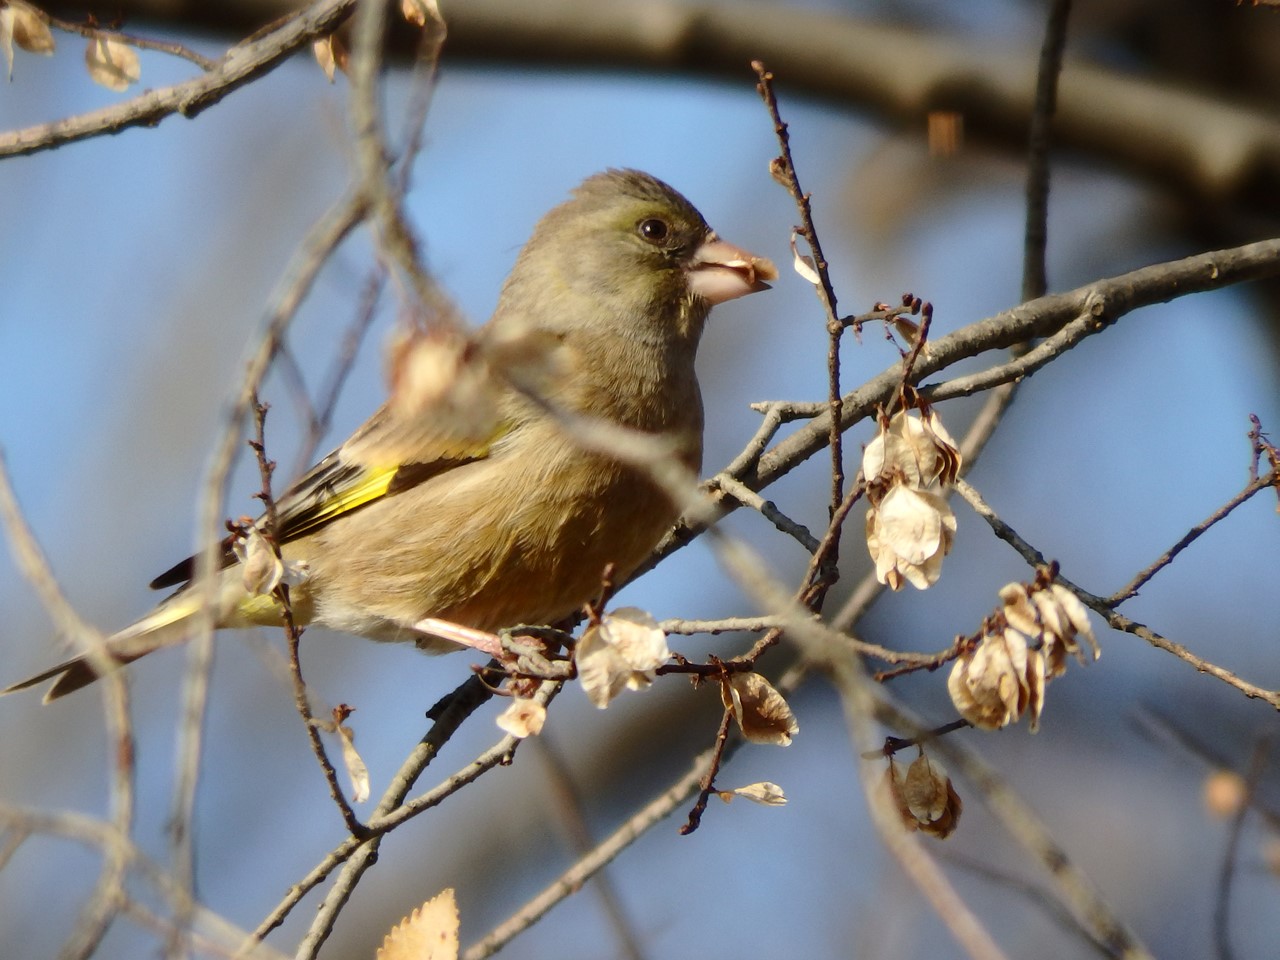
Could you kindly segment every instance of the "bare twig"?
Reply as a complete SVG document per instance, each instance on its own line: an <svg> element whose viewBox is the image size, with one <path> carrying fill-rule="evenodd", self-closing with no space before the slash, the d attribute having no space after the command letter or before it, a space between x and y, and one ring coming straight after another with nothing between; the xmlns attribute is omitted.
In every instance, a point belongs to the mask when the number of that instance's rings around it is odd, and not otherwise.
<svg viewBox="0 0 1280 960"><path fill-rule="evenodd" d="M462 960L483 960L495 953L543 916L553 907L582 887L592 876L653 827L664 820L685 803L700 783L711 763L713 751L709 748L695 759L688 770L663 792L634 813L613 833L487 935L464 952ZM733 752L731 743L725 752Z"/></svg>
<svg viewBox="0 0 1280 960"><path fill-rule="evenodd" d="M768 501L740 481L723 473L718 475L711 482L718 488L731 496L741 504L757 511L774 525L776 529L797 541L811 554L817 551L819 542L806 527L782 513L772 501Z"/></svg>
<svg viewBox="0 0 1280 960"><path fill-rule="evenodd" d="M62 635L87 655L93 668L103 677L103 709L110 748L107 753L109 768L111 826L117 836L127 837L132 829L136 803L136 751L127 681L110 654L102 634L81 619L63 595L43 553L22 514L3 457L0 452L0 514L17 565L30 582ZM127 858L121 844L105 844L102 870L91 897L82 910L62 953L68 958L87 958L95 952L124 901Z"/></svg>
<svg viewBox="0 0 1280 960"><path fill-rule="evenodd" d="M699 790L693 806L689 811L686 822L679 830L681 835L689 835L698 829L709 799L715 788L714 784L725 756L725 751L734 714L732 709L726 708L722 715L710 755L710 761L699 783Z"/></svg>
<svg viewBox="0 0 1280 960"><path fill-rule="evenodd" d="M1245 796L1232 818L1220 872L1213 918L1214 939L1218 960L1233 960L1234 952L1231 947L1230 934L1230 905L1236 870L1239 846L1245 820L1265 766L1270 744L1266 737L1259 739L1254 746L1245 782Z"/></svg>
<svg viewBox="0 0 1280 960"><path fill-rule="evenodd" d="M140 49L164 53L182 59L186 59L208 73L218 68L219 63L178 42L156 40L114 30L105 30L93 25L80 23L49 17L49 25L65 32L77 34L88 39L104 39L113 40Z"/></svg>
<svg viewBox="0 0 1280 960"><path fill-rule="evenodd" d="M300 661L300 640L304 629L295 621L287 582L282 581L273 592L279 605L287 645L290 677L295 707L302 720L313 752L325 778L330 794L349 832L356 837L366 836L367 832L345 796L320 735L321 726L314 716ZM267 406L254 399L254 437L248 442L255 453L262 488L255 496L264 503L265 515L264 534L276 556L277 562L282 562L276 532L278 528L277 505L272 493L272 477L276 464L266 456L265 425Z"/></svg>
<svg viewBox="0 0 1280 960"><path fill-rule="evenodd" d="M871 816L882 841L952 935L973 960L1002 960L1005 956L984 926L964 902L944 873L916 837L904 830L895 804L879 771L863 761L861 781ZM826 666L842 702L851 740L860 755L871 750L874 736L872 722L877 706L871 691L871 683L854 660L848 657L832 659Z"/></svg>
<svg viewBox="0 0 1280 960"><path fill-rule="evenodd" d="M532 739L534 750L542 759L548 772L554 796L553 809L569 834L576 854L581 857L590 854L595 846L587 820L585 809L569 768L553 741L544 733ZM627 960L644 960L645 955L639 933L627 915L620 897L607 872L601 869L593 876L593 887L616 938L620 955Z"/></svg>
<svg viewBox="0 0 1280 960"><path fill-rule="evenodd" d="M125 102L65 119L0 134L0 157L26 155L77 141L134 127L154 127L162 120L175 114L191 118L236 90L276 68L297 49L314 38L328 34L349 15L357 0L317 0L262 37L232 48L214 68L199 76L175 85L146 91Z"/></svg>
<svg viewBox="0 0 1280 960"><path fill-rule="evenodd" d="M1127 584L1105 599L1109 605L1116 606L1137 595L1140 589L1160 571L1171 563L1175 557L1217 523L1224 519L1237 508L1262 490L1272 487L1280 487L1280 477L1273 474L1254 479L1242 490L1207 518L1189 529L1179 540L1146 568L1139 573Z"/></svg>
<svg viewBox="0 0 1280 960"><path fill-rule="evenodd" d="M1043 295L1047 290L1046 254L1048 217L1050 126L1056 107L1071 0L1052 0L1039 60L1037 82L1029 132L1026 219L1025 223L1022 298L1025 302Z"/></svg>
<svg viewBox="0 0 1280 960"><path fill-rule="evenodd" d="M1080 339L1101 332L1135 309L1196 293L1280 275L1280 238L1207 253L1143 268L1062 293L1051 294L932 339L914 367L916 383L961 360L1035 338L1049 337L1080 317ZM801 414L812 419L757 457L737 458L750 468L740 479L758 492L827 447L831 420L825 405L820 412ZM901 364L895 364L844 396L840 427L845 430L868 417L901 387ZM662 543L636 576L702 533L708 525L737 508L735 502L720 497L714 510L687 516Z"/></svg>
<svg viewBox="0 0 1280 960"><path fill-rule="evenodd" d="M493 695L491 685L472 675L430 712L436 722L402 764L391 780L367 826L368 832L366 838L347 837L319 862L305 877L292 887L286 896L267 916L253 934L251 941L260 941L284 920L305 895L321 883L338 867L345 863L374 837L378 836L435 805L484 773L508 759L514 746L514 738L507 737L432 790L408 803L405 799L423 772L464 721ZM555 691L546 694L548 702ZM313 945L318 949L321 938Z"/></svg>
<svg viewBox="0 0 1280 960"><path fill-rule="evenodd" d="M312 960L331 932L339 914L345 906L364 873L376 860L383 836L396 824L438 803L483 772L503 762L509 762L520 741L508 736L486 754L487 765L477 769L477 764L469 765L474 775L450 782L445 790L434 792L430 803L420 802L402 803L404 797L440 745L431 734L411 756L384 795L370 823L370 835L355 846L346 859L342 870L319 907L317 913L297 950L295 960ZM561 686L560 682L550 681L542 684L534 699L545 705L557 694ZM470 712L475 694L470 694L459 709ZM436 726L441 727L443 716Z"/></svg>
<svg viewBox="0 0 1280 960"><path fill-rule="evenodd" d="M828 267L814 223L810 195L802 191L791 151L787 124L782 120L773 86L774 77L759 59L751 63L758 79L757 90L769 111L780 150L779 156L770 162L770 170L775 180L786 189L796 205L801 221L796 231L805 241L810 250L813 267L819 281L813 285L825 312L828 337L828 403L831 424L827 441L831 451L831 488L829 513L834 515L843 499L844 468L843 464L841 420L842 399L839 348L845 326L839 318L836 295L830 279Z"/></svg>

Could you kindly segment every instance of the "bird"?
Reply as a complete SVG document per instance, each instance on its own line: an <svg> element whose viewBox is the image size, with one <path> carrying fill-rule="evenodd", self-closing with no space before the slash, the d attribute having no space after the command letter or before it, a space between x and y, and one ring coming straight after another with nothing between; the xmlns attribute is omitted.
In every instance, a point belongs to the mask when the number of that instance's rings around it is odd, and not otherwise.
<svg viewBox="0 0 1280 960"><path fill-rule="evenodd" d="M766 289L778 273L772 262L720 239L693 204L665 182L635 169L609 169L584 180L538 222L505 281L494 314L465 342L488 356L516 357L541 373L533 393L527 377L490 375L471 394L429 389L407 402L398 399L394 375L389 399L359 429L276 499L271 535L290 579L290 611L297 626L319 625L377 640L412 642L429 654L462 648L457 641L421 628L424 620L483 630L562 622L599 594L606 567L619 582L638 568L678 518L678 506L644 469L575 440L562 415L588 417L660 439L690 471L701 467L704 415L694 356L712 306ZM186 639L207 601L218 629L283 624L282 606L270 592L251 589L246 550L224 541L213 591L195 582L196 560L189 557L152 581L152 589L178 588L140 619L106 639L106 657L77 656L0 691L6 694L51 681L46 703L89 685L109 670ZM455 368L471 347L442 354ZM249 532L267 530L261 517Z"/></svg>

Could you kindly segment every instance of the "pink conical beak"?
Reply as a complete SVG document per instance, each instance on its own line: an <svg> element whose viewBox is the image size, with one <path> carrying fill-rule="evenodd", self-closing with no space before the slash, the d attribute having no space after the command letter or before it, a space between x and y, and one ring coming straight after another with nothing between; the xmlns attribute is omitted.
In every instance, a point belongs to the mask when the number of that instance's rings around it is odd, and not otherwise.
<svg viewBox="0 0 1280 960"><path fill-rule="evenodd" d="M767 280L776 280L778 276L775 266L769 259L752 254L734 245L719 239L713 233L694 253L688 273L691 291L714 305L770 288Z"/></svg>

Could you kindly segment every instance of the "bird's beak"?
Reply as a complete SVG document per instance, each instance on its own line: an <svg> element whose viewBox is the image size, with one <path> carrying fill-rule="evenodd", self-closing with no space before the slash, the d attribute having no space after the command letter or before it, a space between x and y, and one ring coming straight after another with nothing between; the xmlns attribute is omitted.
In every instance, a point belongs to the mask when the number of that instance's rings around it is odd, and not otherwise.
<svg viewBox="0 0 1280 960"><path fill-rule="evenodd" d="M694 252L688 271L689 284L692 292L714 305L769 288L768 280L776 280L778 276L775 266L769 259L757 256L719 239L713 234Z"/></svg>

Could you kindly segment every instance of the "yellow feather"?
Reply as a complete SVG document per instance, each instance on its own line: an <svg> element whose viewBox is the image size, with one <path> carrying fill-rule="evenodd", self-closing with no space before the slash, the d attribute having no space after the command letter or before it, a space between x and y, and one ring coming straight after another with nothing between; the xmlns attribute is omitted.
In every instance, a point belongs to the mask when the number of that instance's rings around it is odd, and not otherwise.
<svg viewBox="0 0 1280 960"><path fill-rule="evenodd" d="M373 470L357 484L335 492L335 495L314 507L290 532L290 539L302 536L335 518L384 496L396 475L399 466L390 466Z"/></svg>

